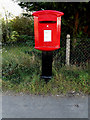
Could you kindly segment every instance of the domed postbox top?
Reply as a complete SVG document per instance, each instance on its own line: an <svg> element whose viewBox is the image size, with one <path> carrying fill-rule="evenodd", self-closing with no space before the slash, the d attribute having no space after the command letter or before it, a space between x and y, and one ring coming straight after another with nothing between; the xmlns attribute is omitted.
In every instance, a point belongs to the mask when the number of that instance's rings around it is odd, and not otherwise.
<svg viewBox="0 0 90 120"><path fill-rule="evenodd" d="M39 10L41 11L37 11L32 14L34 16L38 16L44 14L52 14L57 16L58 17L64 15L64 14L65 13L54 10Z"/></svg>

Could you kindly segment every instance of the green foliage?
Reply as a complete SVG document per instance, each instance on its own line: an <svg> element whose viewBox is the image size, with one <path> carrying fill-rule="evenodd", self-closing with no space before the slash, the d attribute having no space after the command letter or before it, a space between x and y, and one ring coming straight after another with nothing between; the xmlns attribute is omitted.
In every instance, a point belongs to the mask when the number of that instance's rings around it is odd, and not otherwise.
<svg viewBox="0 0 90 120"><path fill-rule="evenodd" d="M71 64L75 64L75 63L79 65L82 64L83 64L87 61L88 61L90 56L89 53L89 47L90 47L89 43L90 39L84 38L80 39L82 38L73 38L71 42ZM72 43L73 39L76 39L77 43L76 43L74 48L72 47L73 45L73 41Z"/></svg>
<svg viewBox="0 0 90 120"><path fill-rule="evenodd" d="M35 45L34 41L34 37L32 36L24 35L20 35L19 37L19 41L22 41L26 43L26 45L30 46L34 46Z"/></svg>
<svg viewBox="0 0 90 120"><path fill-rule="evenodd" d="M23 17L17 17L19 16L15 17L14 19L8 21L8 24L6 23L4 19L2 19L2 33L3 43L12 42L20 41L24 41L28 40L29 36L32 36L34 32L34 29L33 22L32 18L25 17L21 16ZM8 32L8 37L7 35Z"/></svg>
<svg viewBox="0 0 90 120"><path fill-rule="evenodd" d="M4 19L1 20L2 28L2 42L6 42L7 37L6 24L4 20Z"/></svg>
<svg viewBox="0 0 90 120"><path fill-rule="evenodd" d="M73 2L72 3L68 2L61 2L63 3L59 2L20 2L19 4L23 9L24 7L27 11L31 11L46 10L56 10L64 12L64 16L62 18L62 23L63 25L61 34L64 36L69 33L73 38L73 36L77 37L78 33L80 36L81 34L85 36L86 35L88 35L89 34L89 30L90 29L86 29L87 27L89 28L89 25L90 20L88 18L89 14L88 10L89 12L89 3L87 2L82 3L80 2L77 3ZM27 15L28 17L28 12ZM88 32L88 33L88 34L86 33Z"/></svg>
<svg viewBox="0 0 90 120"><path fill-rule="evenodd" d="M31 75L32 77L33 73L37 73L36 72L38 73L38 70L40 65L39 62L38 64L39 60L37 60L36 61L35 56L29 56L29 54L25 54L25 51L24 53L22 49L24 48L20 49L16 48L15 49L13 45L12 49L9 50L10 46L9 46L8 50L4 49L3 50L4 54L3 55L3 66L2 64L3 71L2 69L3 73L4 80L9 80L14 83L19 83L24 80L24 76ZM36 66L36 70L35 68Z"/></svg>
<svg viewBox="0 0 90 120"><path fill-rule="evenodd" d="M23 17L18 17L18 16L9 22L11 22L11 27L13 31L17 31L19 34L20 35L29 35L27 36L33 35L33 33L32 22L33 22L31 18L25 17L21 16Z"/></svg>
<svg viewBox="0 0 90 120"><path fill-rule="evenodd" d="M7 43L5 47L3 44L2 65L2 70L3 88L12 90L16 90L18 92L23 91L21 92L25 92L37 94L61 94L61 93L65 94L71 91L81 92L90 94L89 79L88 71L86 68L90 57L89 52L89 39L87 39L87 38L89 34L89 25L90 19L88 19L89 13L89 4L87 3L71 3L65 2L67 3L49 2L22 2L21 1L20 6L28 11L34 11L50 9L51 10L56 10L64 12L64 16L62 18L61 43L60 41L61 47L61 49L54 51L53 52L53 77L46 85L45 81L40 79L41 67L41 51L35 50L34 47L34 24L33 18L30 15L28 18L28 12L25 18L25 16L17 17L9 21L4 21L4 19L2 19L2 31L3 43ZM70 58L70 63L74 66L66 67L65 68L66 44L66 36L68 33L71 35Z"/></svg>
<svg viewBox="0 0 90 120"><path fill-rule="evenodd" d="M65 65L65 61L66 51L65 47L60 48L59 50L53 51L53 58L54 64L58 67L63 65L64 63Z"/></svg>
<svg viewBox="0 0 90 120"><path fill-rule="evenodd" d="M40 78L41 70L41 52L30 47L25 44L19 45L11 44L13 45L7 46L3 46L2 61L2 75L3 83L2 81L3 89L3 90L7 89L16 91L17 92L21 92L33 94L43 94L43 95L47 94L51 95L52 93L53 95L60 94L64 94L68 93L72 91L78 92L82 92L88 94L90 94L89 87L89 80L88 69L82 69L82 67L70 66L71 67L62 66L58 63L59 64L56 64L56 60L58 56L55 57L53 61L53 65L52 69L53 73L53 78L47 83L42 79ZM60 55L60 52L59 53ZM62 54L63 56L63 53Z"/></svg>
<svg viewBox="0 0 90 120"><path fill-rule="evenodd" d="M9 39L9 42L16 42L18 40L19 36L18 32L14 31L12 31Z"/></svg>

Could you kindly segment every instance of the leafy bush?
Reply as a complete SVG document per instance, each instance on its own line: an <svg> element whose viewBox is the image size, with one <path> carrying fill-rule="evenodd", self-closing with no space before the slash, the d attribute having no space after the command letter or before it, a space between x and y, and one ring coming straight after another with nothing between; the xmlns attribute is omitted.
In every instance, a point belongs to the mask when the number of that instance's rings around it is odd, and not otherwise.
<svg viewBox="0 0 90 120"><path fill-rule="evenodd" d="M12 31L10 36L9 41L9 42L13 43L11 42L16 42L18 40L19 36L18 32L14 31Z"/></svg>
<svg viewBox="0 0 90 120"><path fill-rule="evenodd" d="M32 22L33 22L31 18L29 17L25 17L23 16L21 17L18 16L16 17L12 20L10 22L10 26L11 24L10 28L14 31L16 31L20 34L18 35L29 35L27 36L33 35L33 33Z"/></svg>
<svg viewBox="0 0 90 120"><path fill-rule="evenodd" d="M3 18L1 22L2 26L2 39L3 37L2 41L3 43L7 43L9 39L9 43L12 42L16 42L18 40L18 41L21 39L18 39L19 36L20 35L23 36L23 37L22 42L24 38L24 40L27 40L29 39L24 37L33 36L34 30L33 32L34 29L33 20L29 17L30 18L22 16L23 17L20 17L18 16L14 18L14 19L6 21L5 21ZM22 35L27 35L25 36Z"/></svg>
<svg viewBox="0 0 90 120"><path fill-rule="evenodd" d="M19 41L25 42L26 44L26 45L30 46L34 46L35 45L34 40L34 36L22 35L19 36Z"/></svg>
<svg viewBox="0 0 90 120"><path fill-rule="evenodd" d="M54 63L57 67L57 68L65 64L65 58L66 54L65 56L66 52L64 47L60 48L59 50L53 51L53 59Z"/></svg>

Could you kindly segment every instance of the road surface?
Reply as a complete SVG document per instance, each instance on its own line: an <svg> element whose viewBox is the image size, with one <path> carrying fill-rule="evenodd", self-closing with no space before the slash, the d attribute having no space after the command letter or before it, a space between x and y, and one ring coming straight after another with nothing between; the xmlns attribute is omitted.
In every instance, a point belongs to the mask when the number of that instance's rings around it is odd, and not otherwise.
<svg viewBox="0 0 90 120"><path fill-rule="evenodd" d="M71 97L67 96L40 96L20 94L18 95L10 95L4 94L2 97L2 117L5 118L88 118L88 96L75 96Z"/></svg>

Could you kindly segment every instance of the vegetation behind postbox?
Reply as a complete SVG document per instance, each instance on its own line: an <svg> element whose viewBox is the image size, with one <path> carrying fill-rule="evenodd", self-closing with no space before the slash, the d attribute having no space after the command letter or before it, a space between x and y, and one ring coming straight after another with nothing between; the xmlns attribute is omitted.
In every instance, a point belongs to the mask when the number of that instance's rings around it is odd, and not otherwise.
<svg viewBox="0 0 90 120"><path fill-rule="evenodd" d="M3 18L2 21L2 69L3 89L9 89L13 90L26 92L38 94L56 94L65 93L73 90L74 91L82 92L90 94L89 87L89 82L88 67L90 55L89 54L89 45L90 37L89 30L88 7L88 3L57 3L33 3L32 2L32 7L28 9L29 10L40 10L41 8L48 9L52 9L59 10L63 11L65 15L64 15L62 19L61 34L61 47L59 50L53 51L53 78L46 84L43 79L42 81L40 78L41 68L41 55L42 57L41 51L35 50L34 47L34 31L33 18L27 15L22 17L17 17L12 20L8 20L8 22L6 22ZM65 62L66 54L66 37L67 33L71 35L70 50L70 65L68 68L65 66L66 60ZM24 8L25 3L20 5ZM27 7L30 3L27 3ZM76 6L76 8L74 7L72 6ZM33 8L34 5L35 8ZM37 9L36 8L38 5Z"/></svg>

